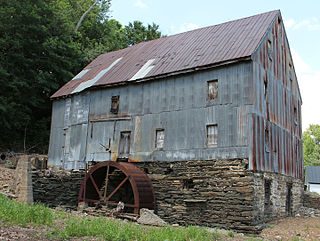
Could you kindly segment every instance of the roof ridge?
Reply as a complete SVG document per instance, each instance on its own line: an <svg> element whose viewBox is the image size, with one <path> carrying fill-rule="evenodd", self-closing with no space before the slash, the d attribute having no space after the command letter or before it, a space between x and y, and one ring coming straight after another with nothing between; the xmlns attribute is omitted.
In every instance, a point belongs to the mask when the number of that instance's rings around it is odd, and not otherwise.
<svg viewBox="0 0 320 241"><path fill-rule="evenodd" d="M72 84L67 84L56 92L51 98L68 95L80 84L93 78L104 69L112 65L112 69L99 78L99 79L93 86L113 85L123 83L131 79L150 59L155 59L150 70L138 79L158 78L170 74L179 73L182 71L192 71L204 66L208 67L236 60L247 58L253 55L278 15L282 15L279 10L271 11L243 18L180 33L153 40L142 42L132 46L122 49L105 53L99 56L83 69L91 69L76 81L71 79ZM114 66L112 64L115 60L121 58L122 60Z"/></svg>

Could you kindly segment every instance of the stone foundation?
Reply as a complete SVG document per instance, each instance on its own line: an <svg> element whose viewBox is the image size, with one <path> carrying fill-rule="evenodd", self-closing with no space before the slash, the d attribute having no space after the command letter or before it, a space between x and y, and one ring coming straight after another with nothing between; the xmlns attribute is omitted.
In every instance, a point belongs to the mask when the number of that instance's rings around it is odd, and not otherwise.
<svg viewBox="0 0 320 241"><path fill-rule="evenodd" d="M33 193L33 198L35 202L40 202L45 204L51 207L56 207L58 206L66 208L75 209L77 208L78 198L81 183L85 175L85 171L75 172L65 172L61 171L55 172L49 172L48 170L44 172L40 171L32 171Z"/></svg>
<svg viewBox="0 0 320 241"><path fill-rule="evenodd" d="M244 232L257 233L264 227L265 223L271 219L278 218L290 215L298 210L301 204L301 198L303 187L303 183L299 180L279 174L271 173L256 172L247 170L248 160L233 159L233 160L192 161L184 162L153 162L137 163L138 166L145 170L152 182L155 190L157 214L163 219L169 223L177 223L181 225L196 225L225 228ZM265 213L265 180L270 180L270 191L269 212ZM287 184L292 186L289 211L286 211L286 200Z"/></svg>
<svg viewBox="0 0 320 241"><path fill-rule="evenodd" d="M249 160L243 159L233 159L231 160L189 161L177 162L152 162L134 163L139 167L149 176L154 187L156 200L156 208L155 213L161 218L171 224L207 226L234 230L242 232L257 233L261 231L267 221L291 215L299 209L302 203L303 181L279 174L247 170ZM84 172L71 173L69 172L53 173L48 178L40 172L33 172L33 180L34 200L42 202L52 207L61 206L69 208L76 208L81 181L84 177Z"/></svg>
<svg viewBox="0 0 320 241"><path fill-rule="evenodd" d="M317 209L319 209L320 211L320 195L314 193L308 192L304 192L303 197L303 206L310 208Z"/></svg>

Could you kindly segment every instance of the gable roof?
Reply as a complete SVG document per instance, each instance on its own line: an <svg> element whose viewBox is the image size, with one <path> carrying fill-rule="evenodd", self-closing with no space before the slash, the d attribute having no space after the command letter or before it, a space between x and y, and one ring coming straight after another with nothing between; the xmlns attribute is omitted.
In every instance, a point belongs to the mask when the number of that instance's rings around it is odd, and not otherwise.
<svg viewBox="0 0 320 241"><path fill-rule="evenodd" d="M316 183L320 184L320 166L306 166L306 182L309 183Z"/></svg>
<svg viewBox="0 0 320 241"><path fill-rule="evenodd" d="M82 71L70 81L57 91L51 98L54 98L77 93L91 87L111 85L123 83L129 81L141 80L189 71L193 71L203 67L208 67L226 63L230 61L239 60L250 57L255 51L275 18L280 15L280 11L278 10L261 14L208 27L198 29L146 42L143 42L127 48L103 54L98 57L93 61Z"/></svg>

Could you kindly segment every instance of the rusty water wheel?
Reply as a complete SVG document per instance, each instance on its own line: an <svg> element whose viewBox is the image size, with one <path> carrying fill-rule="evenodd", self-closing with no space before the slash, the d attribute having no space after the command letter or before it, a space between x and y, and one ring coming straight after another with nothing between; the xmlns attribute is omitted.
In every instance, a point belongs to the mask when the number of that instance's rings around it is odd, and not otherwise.
<svg viewBox="0 0 320 241"><path fill-rule="evenodd" d="M125 207L125 212L130 213L138 214L140 208L147 208L153 210L155 209L155 196L151 181L145 173L139 168L135 166L135 164L123 162L104 161L106 162L101 162L93 166L87 173L81 185L78 200L92 206L98 203L103 203L109 207L116 207L119 201L123 202Z"/></svg>

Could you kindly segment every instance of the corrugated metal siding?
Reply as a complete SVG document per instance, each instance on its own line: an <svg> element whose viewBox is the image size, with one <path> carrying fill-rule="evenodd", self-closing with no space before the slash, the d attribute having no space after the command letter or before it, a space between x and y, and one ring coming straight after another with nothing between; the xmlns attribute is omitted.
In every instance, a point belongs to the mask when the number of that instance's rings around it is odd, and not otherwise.
<svg viewBox="0 0 320 241"><path fill-rule="evenodd" d="M147 42L140 43L125 49L104 54L100 56L84 69L91 69L80 78L73 79L54 94L52 98L63 96L70 94L75 90L80 83L93 79L100 71L109 67L116 59L123 58L115 65L92 86L106 85L129 81L150 59L155 59L153 63L154 67L144 78L152 77L184 70L193 69L198 67L210 65L250 56L253 54L274 18L280 14L279 10L258 15L213 26L199 29Z"/></svg>
<svg viewBox="0 0 320 241"><path fill-rule="evenodd" d="M316 183L320 184L320 166L306 166L306 183Z"/></svg>
<svg viewBox="0 0 320 241"><path fill-rule="evenodd" d="M285 34L282 22L275 18L275 21L266 37L253 59L253 69L254 79L258 80L254 83L254 93L256 93L255 107L256 109L252 115L252 133L250 163L250 168L254 170L271 171L293 176L299 178L303 177L302 135L301 122L301 106L302 102L296 77L293 65L290 71L289 62L292 62L288 43ZM266 128L268 128L270 137L270 150L266 150L265 138ZM266 97L265 98L264 84L265 80L268 84ZM297 119L295 122L295 106L297 110ZM271 47L268 47L268 40L271 40Z"/></svg>
<svg viewBox="0 0 320 241"><path fill-rule="evenodd" d="M61 166L61 160L64 160L63 151L63 146L65 141L64 130L64 116L66 105L66 100L58 100L53 102L52 109L52 116L51 125L50 138L49 147L48 158L50 159L51 163L58 167Z"/></svg>
<svg viewBox="0 0 320 241"><path fill-rule="evenodd" d="M61 124L61 128L70 129L70 150L60 159L49 158L49 165L59 165L62 159L65 168L72 169L84 165L84 156L87 162L93 160L98 161L115 160L118 154L120 131L131 131L130 160L135 161L165 161L225 158L248 158L248 115L254 110L251 104L254 100L246 94L244 88L248 88L252 81L252 71L251 62L247 62L228 66L177 77L172 77L161 80L98 90L94 90L68 98L62 103L67 106L71 103L70 108L56 109L53 115L69 116ZM206 144L206 125L218 124L218 147L208 148ZM219 96L217 100L207 101L207 81L218 79ZM156 150L155 145L155 133L158 128L164 129L165 138L163 150ZM111 96L120 95L119 113L116 115L110 114ZM59 143L58 146L63 146L67 139L62 132L52 133L53 141ZM111 154L104 147L109 147L109 139ZM70 109L70 113L66 114L66 109ZM54 135L60 135L60 139Z"/></svg>

